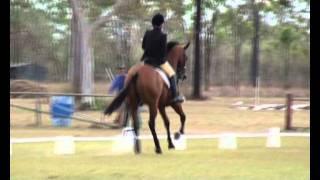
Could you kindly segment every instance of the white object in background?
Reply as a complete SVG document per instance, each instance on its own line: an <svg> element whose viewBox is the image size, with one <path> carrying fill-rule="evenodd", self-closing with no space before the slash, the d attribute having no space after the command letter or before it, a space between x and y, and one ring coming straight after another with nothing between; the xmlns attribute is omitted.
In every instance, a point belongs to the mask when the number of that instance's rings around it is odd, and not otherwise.
<svg viewBox="0 0 320 180"><path fill-rule="evenodd" d="M231 133L223 133L225 134L221 134L219 138L218 148L221 149L237 149L237 142L235 134Z"/></svg>
<svg viewBox="0 0 320 180"><path fill-rule="evenodd" d="M56 138L54 148L54 154L60 155L73 154L75 153L75 145L73 136L59 136L57 137Z"/></svg>
<svg viewBox="0 0 320 180"><path fill-rule="evenodd" d="M272 127L274 128L270 128L269 131L267 138L266 147L273 148L277 148L281 147L280 130L280 128L278 127Z"/></svg>
<svg viewBox="0 0 320 180"><path fill-rule="evenodd" d="M175 139L173 139L173 143L175 147L175 150L185 150L187 146L186 145L186 140L185 136L180 134L179 138Z"/></svg>
<svg viewBox="0 0 320 180"><path fill-rule="evenodd" d="M112 145L112 153L116 154L120 154L133 153L134 143L135 138L135 134L133 128L129 127L127 127L122 130L122 135L118 136L117 137L114 141Z"/></svg>
<svg viewBox="0 0 320 180"><path fill-rule="evenodd" d="M233 102L232 106L239 106L244 104L243 101L238 101L234 103Z"/></svg>

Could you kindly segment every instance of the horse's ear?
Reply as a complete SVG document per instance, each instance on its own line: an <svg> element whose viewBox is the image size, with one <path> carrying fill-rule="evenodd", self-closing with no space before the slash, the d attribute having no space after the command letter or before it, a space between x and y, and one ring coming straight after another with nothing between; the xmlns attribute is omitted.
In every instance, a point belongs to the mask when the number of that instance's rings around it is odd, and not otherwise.
<svg viewBox="0 0 320 180"><path fill-rule="evenodd" d="M189 46L190 44L190 40L184 47L185 51Z"/></svg>

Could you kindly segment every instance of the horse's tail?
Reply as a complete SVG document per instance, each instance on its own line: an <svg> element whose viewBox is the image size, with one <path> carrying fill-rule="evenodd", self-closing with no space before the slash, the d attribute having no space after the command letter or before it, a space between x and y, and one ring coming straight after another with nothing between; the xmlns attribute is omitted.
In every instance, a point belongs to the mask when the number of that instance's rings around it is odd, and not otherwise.
<svg viewBox="0 0 320 180"><path fill-rule="evenodd" d="M119 108L127 96L129 91L130 87L135 84L136 80L137 80L138 74L135 74L127 84L124 89L123 88L120 92L111 103L105 110L104 113L105 115L109 115L113 113L115 110Z"/></svg>

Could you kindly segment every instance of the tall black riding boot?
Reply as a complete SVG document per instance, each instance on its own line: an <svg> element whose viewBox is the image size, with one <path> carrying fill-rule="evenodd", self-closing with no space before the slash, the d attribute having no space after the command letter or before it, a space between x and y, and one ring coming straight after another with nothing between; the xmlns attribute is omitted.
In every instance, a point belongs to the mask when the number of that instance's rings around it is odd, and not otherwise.
<svg viewBox="0 0 320 180"><path fill-rule="evenodd" d="M177 89L176 81L176 77L175 75L170 78L169 79L170 83L170 87L172 94L172 103L176 103L180 102L179 103L184 101L184 98L178 94Z"/></svg>

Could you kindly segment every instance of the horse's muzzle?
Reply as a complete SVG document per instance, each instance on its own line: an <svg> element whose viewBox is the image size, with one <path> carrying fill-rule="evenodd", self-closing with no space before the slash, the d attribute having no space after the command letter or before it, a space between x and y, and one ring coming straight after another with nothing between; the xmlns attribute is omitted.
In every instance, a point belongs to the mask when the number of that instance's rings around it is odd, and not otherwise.
<svg viewBox="0 0 320 180"><path fill-rule="evenodd" d="M179 68L177 72L178 79L181 79L182 81L186 79L187 79L187 77L185 73L186 72L186 68L184 66L183 68Z"/></svg>

